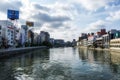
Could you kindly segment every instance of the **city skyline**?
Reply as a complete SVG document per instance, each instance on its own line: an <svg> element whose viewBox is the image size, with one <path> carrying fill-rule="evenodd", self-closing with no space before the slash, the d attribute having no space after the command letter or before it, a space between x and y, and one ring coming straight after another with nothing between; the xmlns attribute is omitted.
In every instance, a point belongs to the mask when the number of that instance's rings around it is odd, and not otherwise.
<svg viewBox="0 0 120 80"><path fill-rule="evenodd" d="M105 28L108 30L113 29L117 29L119 30L120 25L119 20L120 22L120 9L119 11L120 5L120 0L83 0L65 0L67 1L61 0L21 0L14 0L8 1L10 0L3 0L5 1L1 1L0 10L0 16L1 14L0 20L5 19L3 20L7 19L7 9L12 9L19 10L20 12L20 18L18 21L19 25L25 24L26 21L32 21L35 23L34 27L37 27L33 29L37 32L39 32L43 30L49 32L51 36L52 37L58 39L65 39L67 42L67 40L78 39L78 38L82 32L95 32L101 29L101 28Z"/></svg>

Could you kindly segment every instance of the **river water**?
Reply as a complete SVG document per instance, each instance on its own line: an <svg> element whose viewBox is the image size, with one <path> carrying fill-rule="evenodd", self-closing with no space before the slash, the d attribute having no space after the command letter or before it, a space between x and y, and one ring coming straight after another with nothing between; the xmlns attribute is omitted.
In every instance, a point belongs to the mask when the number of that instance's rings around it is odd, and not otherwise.
<svg viewBox="0 0 120 80"><path fill-rule="evenodd" d="M120 53L116 53L107 51L99 51L83 49L75 48L52 48L54 49L41 50L37 50L26 53L5 59L0 59L0 80L120 80Z"/></svg>

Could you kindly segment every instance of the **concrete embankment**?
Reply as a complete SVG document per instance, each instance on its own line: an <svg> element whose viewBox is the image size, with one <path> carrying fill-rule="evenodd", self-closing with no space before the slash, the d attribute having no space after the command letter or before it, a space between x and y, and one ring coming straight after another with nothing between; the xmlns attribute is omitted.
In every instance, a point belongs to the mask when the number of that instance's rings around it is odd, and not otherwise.
<svg viewBox="0 0 120 80"><path fill-rule="evenodd" d="M110 51L110 49L106 49L98 48L93 48L89 47L79 46L79 48L87 49L92 50L99 50L106 51Z"/></svg>
<svg viewBox="0 0 120 80"><path fill-rule="evenodd" d="M104 49L100 48L94 48L81 46L77 46L80 48L85 49L94 50L107 51L120 53L120 48L109 48L111 49L107 48L109 49L103 48Z"/></svg>
<svg viewBox="0 0 120 80"><path fill-rule="evenodd" d="M5 57L19 54L22 54L26 52L31 51L38 49L47 49L47 47L45 46L40 46L38 47L29 47L19 48L15 48L5 49L1 49L0 52L0 57Z"/></svg>

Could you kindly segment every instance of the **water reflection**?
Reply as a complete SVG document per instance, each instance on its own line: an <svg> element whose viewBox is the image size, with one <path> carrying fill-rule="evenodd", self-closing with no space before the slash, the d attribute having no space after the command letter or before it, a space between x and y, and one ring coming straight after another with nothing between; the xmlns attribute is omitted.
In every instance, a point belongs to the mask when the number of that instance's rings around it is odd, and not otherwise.
<svg viewBox="0 0 120 80"><path fill-rule="evenodd" d="M110 55L108 51L92 50L84 49L79 49L79 55L80 59L87 61L91 63L99 62L103 64L106 63L106 64L110 62Z"/></svg>
<svg viewBox="0 0 120 80"><path fill-rule="evenodd" d="M23 54L25 55L21 55L14 57L12 57L8 59L1 59L0 64L0 80L40 80L119 80L120 78L120 54L107 51L100 51L84 49L72 48L52 48L54 49L46 50L38 50L27 53Z"/></svg>

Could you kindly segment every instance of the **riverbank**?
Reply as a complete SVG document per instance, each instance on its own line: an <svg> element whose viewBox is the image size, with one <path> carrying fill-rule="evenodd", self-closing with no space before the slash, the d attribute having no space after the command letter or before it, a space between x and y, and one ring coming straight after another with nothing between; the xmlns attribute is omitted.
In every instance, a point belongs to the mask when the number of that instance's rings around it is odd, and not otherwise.
<svg viewBox="0 0 120 80"><path fill-rule="evenodd" d="M102 48L104 49L100 48L94 48L82 46L78 46L79 48L86 49L95 50L108 51L120 53L120 48L111 48L110 49Z"/></svg>
<svg viewBox="0 0 120 80"><path fill-rule="evenodd" d="M0 50L0 57L5 57L19 54L22 54L26 52L31 51L38 49L47 49L47 47L45 46L40 46L38 47L29 47L17 48L3 49Z"/></svg>
<svg viewBox="0 0 120 80"><path fill-rule="evenodd" d="M110 51L110 49L106 49L98 48L93 48L89 47L79 46L79 48L87 49L94 50L99 50L106 51Z"/></svg>

